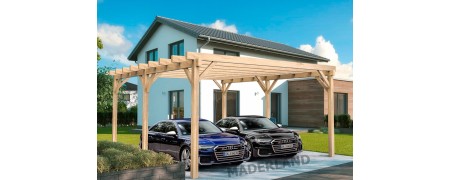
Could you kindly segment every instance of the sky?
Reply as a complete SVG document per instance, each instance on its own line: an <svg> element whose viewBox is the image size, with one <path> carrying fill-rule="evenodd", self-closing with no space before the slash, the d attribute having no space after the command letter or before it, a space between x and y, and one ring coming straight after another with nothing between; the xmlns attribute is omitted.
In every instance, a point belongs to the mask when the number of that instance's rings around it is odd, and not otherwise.
<svg viewBox="0 0 450 180"><path fill-rule="evenodd" d="M117 0L98 0L97 5L97 34L102 38L105 48L99 51L103 59L97 64L101 66L110 66L118 68L135 64L131 61L127 61L127 57L157 15L161 16L251 36L281 43L331 59L328 64L337 66L335 78L346 79L353 79L353 2L349 0L335 0L307 1L303 0L289 1L285 0L271 1L236 1L232 0L226 1L169 1L131 0L127 1Z"/></svg>

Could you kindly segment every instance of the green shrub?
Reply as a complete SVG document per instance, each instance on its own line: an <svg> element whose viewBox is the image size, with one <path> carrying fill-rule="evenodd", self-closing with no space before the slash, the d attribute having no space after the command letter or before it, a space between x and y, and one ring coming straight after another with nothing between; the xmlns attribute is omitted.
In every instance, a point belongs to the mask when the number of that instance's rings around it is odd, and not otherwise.
<svg viewBox="0 0 450 180"><path fill-rule="evenodd" d="M109 161L111 166L111 170L114 171L124 170L129 169L138 168L138 164L137 166L133 161L134 160L134 156L132 153L123 151L117 149L111 148L105 150L103 156L107 158Z"/></svg>
<svg viewBox="0 0 450 180"><path fill-rule="evenodd" d="M342 114L338 116L339 126L339 127L344 128L350 128L351 126L351 120L352 122L350 115L348 114Z"/></svg>
<svg viewBox="0 0 450 180"><path fill-rule="evenodd" d="M105 141L97 141L97 172L100 173L112 171L117 171L129 169L134 169L138 168L160 166L169 165L174 163L173 159L170 155L163 153L157 153L153 151L143 150L140 149L136 146L117 142Z"/></svg>
<svg viewBox="0 0 450 180"><path fill-rule="evenodd" d="M97 144L97 155L99 155L103 154L106 149L110 149L111 148L126 152L136 153L140 151L139 147L131 145L109 141L98 141Z"/></svg>
<svg viewBox="0 0 450 180"><path fill-rule="evenodd" d="M107 172L109 171L111 167L109 162L107 158L100 156L97 155L97 172L100 173Z"/></svg>
<svg viewBox="0 0 450 180"><path fill-rule="evenodd" d="M328 115L327 113L324 117L324 123L325 127L328 127ZM338 117L337 115L334 115L334 127L337 127Z"/></svg>

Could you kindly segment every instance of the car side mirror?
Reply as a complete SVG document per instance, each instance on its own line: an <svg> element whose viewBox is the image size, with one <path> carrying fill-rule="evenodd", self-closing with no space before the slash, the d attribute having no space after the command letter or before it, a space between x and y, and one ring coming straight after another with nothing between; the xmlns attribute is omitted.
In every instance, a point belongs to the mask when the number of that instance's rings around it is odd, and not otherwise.
<svg viewBox="0 0 450 180"><path fill-rule="evenodd" d="M280 129L282 126L282 124L277 124L277 125Z"/></svg>
<svg viewBox="0 0 450 180"><path fill-rule="evenodd" d="M237 134L239 131L240 130L236 127L232 127L228 129L227 128L226 132L234 134Z"/></svg>
<svg viewBox="0 0 450 180"><path fill-rule="evenodd" d="M170 131L166 133L167 135L176 136L177 135L175 131Z"/></svg>

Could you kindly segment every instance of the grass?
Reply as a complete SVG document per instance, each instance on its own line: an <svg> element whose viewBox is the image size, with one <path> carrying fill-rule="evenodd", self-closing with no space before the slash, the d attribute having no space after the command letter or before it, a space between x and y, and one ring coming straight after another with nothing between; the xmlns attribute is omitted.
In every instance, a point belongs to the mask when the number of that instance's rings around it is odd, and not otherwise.
<svg viewBox="0 0 450 180"><path fill-rule="evenodd" d="M300 133L304 146L303 145L304 150L311 151L328 153L328 134L310 133ZM342 155L353 156L353 135L351 134L335 134L335 153L338 154Z"/></svg>
<svg viewBox="0 0 450 180"><path fill-rule="evenodd" d="M310 133L299 133L302 139L304 144L304 150L311 151L328 153L328 134ZM336 154L351 156L353 156L353 134L335 134L335 150ZM118 142L135 145L138 146L140 139L140 132L131 132L132 129L140 129L134 126L125 126L123 127L118 127ZM112 127L97 127L97 141L105 140L110 141L112 140Z"/></svg>
<svg viewBox="0 0 450 180"><path fill-rule="evenodd" d="M120 127L119 125L118 130L118 134L117 139L118 137L118 142L122 142L122 143L134 145L138 146L140 141L140 132L131 132L132 129L140 129L135 126L126 126ZM108 141L112 141L112 127L97 127L97 141L107 140Z"/></svg>

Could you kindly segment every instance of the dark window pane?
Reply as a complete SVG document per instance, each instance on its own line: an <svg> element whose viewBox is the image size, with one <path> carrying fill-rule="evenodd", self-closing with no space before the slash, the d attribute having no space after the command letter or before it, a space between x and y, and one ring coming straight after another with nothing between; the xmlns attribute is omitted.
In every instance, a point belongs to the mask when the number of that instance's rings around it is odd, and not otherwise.
<svg viewBox="0 0 450 180"><path fill-rule="evenodd" d="M179 55L183 56L184 54L184 42L183 41L179 43L179 46L178 49L179 47L178 51L179 49L178 55Z"/></svg>
<svg viewBox="0 0 450 180"><path fill-rule="evenodd" d="M214 54L225 55L225 52L221 50L214 49Z"/></svg>

